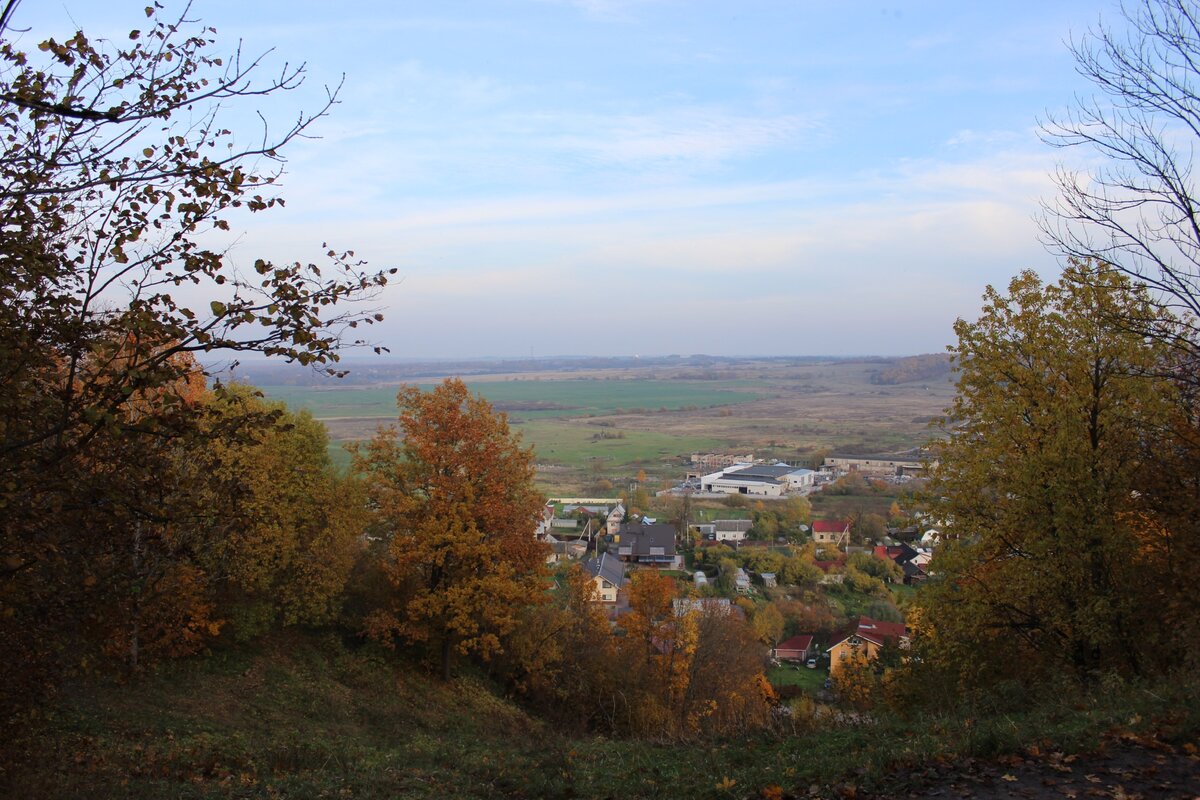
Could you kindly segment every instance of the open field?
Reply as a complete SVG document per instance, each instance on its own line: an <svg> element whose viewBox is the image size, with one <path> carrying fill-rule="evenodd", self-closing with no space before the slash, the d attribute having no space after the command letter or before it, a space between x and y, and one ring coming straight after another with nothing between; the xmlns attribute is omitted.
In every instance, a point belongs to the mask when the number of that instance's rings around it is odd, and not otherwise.
<svg viewBox="0 0 1200 800"><path fill-rule="evenodd" d="M509 415L511 423L537 451L540 485L551 491L583 492L600 477L622 482L643 469L654 482L681 478L693 451L753 452L756 456L804 462L823 451L859 453L903 451L923 444L930 437L928 422L948 407L954 388L946 379L879 386L870 381L889 360L880 360L750 361L697 373L696 369L636 368L473 377L467 384ZM394 419L396 385L334 386L264 386L267 396L310 411L329 428L335 458L341 466L348 463L339 443L364 439Z"/></svg>
<svg viewBox="0 0 1200 800"><path fill-rule="evenodd" d="M599 416L691 410L751 402L760 398L751 391L761 385L756 381L716 381L708 382L588 377L565 379L518 376L510 376L508 380L469 381L468 387L488 400L499 411L506 412L514 422L537 419ZM335 420L362 418L386 418L395 416L397 385L364 387L354 386L339 387L263 386L269 397L287 402L290 406L308 408L317 418ZM423 389L433 389L434 383L415 383Z"/></svg>

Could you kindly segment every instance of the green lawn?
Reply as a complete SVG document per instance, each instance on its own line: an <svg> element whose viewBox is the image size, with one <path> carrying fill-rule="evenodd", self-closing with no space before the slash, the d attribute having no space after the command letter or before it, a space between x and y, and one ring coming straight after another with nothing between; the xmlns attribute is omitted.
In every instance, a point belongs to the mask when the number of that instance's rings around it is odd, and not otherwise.
<svg viewBox="0 0 1200 800"><path fill-rule="evenodd" d="M824 669L810 669L800 664L798 669L790 665L771 668L768 673L768 680L774 687L793 686L798 686L807 691L814 692L821 689L829 673Z"/></svg>

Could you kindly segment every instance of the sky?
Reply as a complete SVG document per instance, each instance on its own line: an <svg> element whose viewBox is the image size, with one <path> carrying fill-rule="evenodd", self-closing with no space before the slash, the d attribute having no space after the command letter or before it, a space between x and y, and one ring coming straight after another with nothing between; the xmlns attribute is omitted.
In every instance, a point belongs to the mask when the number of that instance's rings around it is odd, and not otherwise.
<svg viewBox="0 0 1200 800"><path fill-rule="evenodd" d="M190 16L218 29L219 50L267 54L265 76L289 63L305 62L309 79L298 91L228 110L229 126L248 141L259 134L258 110L278 128L322 102L325 86L344 81L337 107L314 127L317 138L292 143L280 191L287 207L237 221L230 259L245 268L258 259L313 261L329 246L351 250L377 268L397 267L398 277L375 301L386 316L370 336L402 358L581 355L899 355L942 351L953 339L953 321L977 316L986 284L1002 286L1024 268L1053 281L1060 263L1037 239L1038 203L1053 199L1055 165L1085 166L1087 154L1052 150L1038 139L1038 122L1092 91L1074 71L1067 45L1100 21L1120 22L1111 2L936 2L625 0L359 1L194 0ZM24 0L13 21L30 43L80 26L94 39L146 25L142 1Z"/></svg>

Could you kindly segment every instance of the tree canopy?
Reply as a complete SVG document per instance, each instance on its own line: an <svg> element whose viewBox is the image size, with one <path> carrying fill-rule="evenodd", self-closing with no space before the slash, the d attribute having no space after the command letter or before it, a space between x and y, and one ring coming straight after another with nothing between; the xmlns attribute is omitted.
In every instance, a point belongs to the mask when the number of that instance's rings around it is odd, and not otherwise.
<svg viewBox="0 0 1200 800"><path fill-rule="evenodd" d="M1145 528L1137 514L1139 482L1154 460L1155 445L1178 400L1173 384L1156 376L1169 357L1163 346L1123 327L1121 320L1161 313L1144 292L1111 267L1073 262L1057 284L1045 285L1030 271L1013 279L1006 294L989 287L979 321L957 323L958 344L951 348L959 374L957 397L943 424L945 435L931 489L931 514L942 523L944 541L932 565L940 579L921 594L926 630L939 658L968 678L973 671L1028 673L1039 668L1065 669L1083 678L1104 670L1135 672L1144 668L1155 600L1142 557L1141 539Z"/></svg>
<svg viewBox="0 0 1200 800"><path fill-rule="evenodd" d="M366 620L369 633L388 642L395 635L414 642L431 642L439 647L443 675L449 677L453 652L474 653L486 658L501 651L501 637L512 629L522 608L539 600L546 547L533 536L544 502L533 486L533 456L488 402L471 394L461 380L449 379L429 393L411 386L398 393L399 427L386 429L358 451L354 465L365 474L369 495L377 515L375 534L386 542L389 576L396 592L386 607L377 610Z"/></svg>

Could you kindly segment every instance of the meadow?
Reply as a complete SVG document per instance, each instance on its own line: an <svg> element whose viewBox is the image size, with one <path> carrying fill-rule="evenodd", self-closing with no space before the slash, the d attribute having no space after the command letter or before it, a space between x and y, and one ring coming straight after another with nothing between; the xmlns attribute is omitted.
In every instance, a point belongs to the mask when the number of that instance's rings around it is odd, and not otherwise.
<svg viewBox="0 0 1200 800"><path fill-rule="evenodd" d="M586 378L580 379L546 379L512 376L505 380L469 381L468 388L488 400L497 410L507 413L513 422L537 419L609 415L653 411L661 412L724 406L755 401L763 396L751 391L764 385L757 381L689 381ZM269 386L261 387L269 398L283 401L293 408L307 408L319 419L395 417L397 385L361 387L353 386L341 387ZM436 384L424 382L415 384L423 389L431 389Z"/></svg>
<svg viewBox="0 0 1200 800"><path fill-rule="evenodd" d="M624 368L479 376L467 385L509 416L510 423L536 451L539 486L550 492L586 492L601 479L620 484L644 470L655 484L682 479L692 452L734 452L798 462L819 458L822 452L897 452L921 445L932 436L928 423L947 407L954 388L946 379L877 386L871 379L890 362L881 358L778 363L751 360L707 371L701 380L694 369ZM293 409L307 408L329 430L331 456L341 469L350 463L342 444L367 439L380 427L395 421L397 384L363 386L334 384L321 386L263 385L267 397L285 402ZM423 379L418 385L431 388L433 381Z"/></svg>

